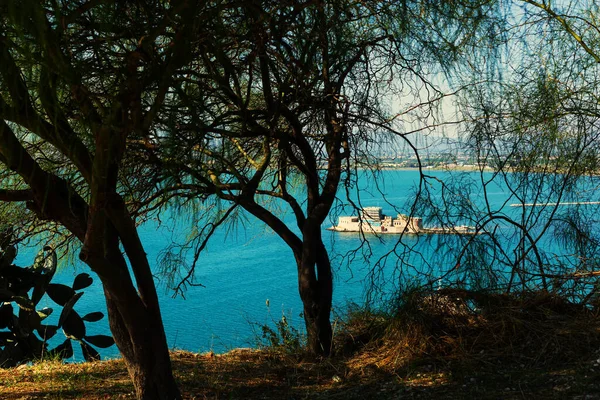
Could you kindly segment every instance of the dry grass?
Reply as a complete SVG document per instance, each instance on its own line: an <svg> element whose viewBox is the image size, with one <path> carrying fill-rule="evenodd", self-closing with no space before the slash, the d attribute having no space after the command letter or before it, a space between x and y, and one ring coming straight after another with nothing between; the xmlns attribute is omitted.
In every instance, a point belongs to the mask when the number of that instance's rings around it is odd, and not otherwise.
<svg viewBox="0 0 600 400"><path fill-rule="evenodd" d="M344 331L353 334L352 338L361 337L367 333L369 347L361 356L377 358L377 365L396 370L417 359L434 358L449 360L479 360L487 358L531 366L556 365L589 356L591 350L600 350L600 316L587 308L573 304L547 293L526 294L519 297L454 290L444 290L431 293L417 293L402 304L393 317L378 315L360 314L349 322Z"/></svg>
<svg viewBox="0 0 600 400"><path fill-rule="evenodd" d="M394 317L358 312L352 313L342 333L337 338L338 355L330 360L320 361L303 354L290 355L283 352L240 349L221 355L172 352L174 371L186 399L339 399L436 398L459 399L483 398L600 399L600 319L593 313L545 294L513 298L455 291L432 294L419 294L405 302ZM103 399L114 398L134 398L134 393L121 360L65 365L55 362L47 362L0 371L0 399L55 398Z"/></svg>

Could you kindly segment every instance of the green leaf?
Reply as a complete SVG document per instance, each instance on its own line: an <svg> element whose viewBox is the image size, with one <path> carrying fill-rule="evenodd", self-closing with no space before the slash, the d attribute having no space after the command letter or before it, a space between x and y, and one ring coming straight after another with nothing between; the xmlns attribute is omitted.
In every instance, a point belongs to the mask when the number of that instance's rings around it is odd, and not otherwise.
<svg viewBox="0 0 600 400"><path fill-rule="evenodd" d="M73 356L73 351L72 344L70 339L66 339L63 343L55 348L49 352L50 356L58 356L63 359L69 358Z"/></svg>
<svg viewBox="0 0 600 400"><path fill-rule="evenodd" d="M11 301L11 300L15 294L11 291L6 289L0 289L0 301L4 302L5 301Z"/></svg>
<svg viewBox="0 0 600 400"><path fill-rule="evenodd" d="M40 317L42 320L46 318L52 314L53 310L53 309L48 307L44 307L43 309L37 311L37 313Z"/></svg>
<svg viewBox="0 0 600 400"><path fill-rule="evenodd" d="M97 347L103 348L107 348L111 346L115 343L113 338L111 336L103 335L94 335L92 336L85 336L84 339L88 342L96 346Z"/></svg>
<svg viewBox="0 0 600 400"><path fill-rule="evenodd" d="M75 291L70 287L60 284L49 284L46 291L48 295L53 301L62 306L63 306L75 295Z"/></svg>
<svg viewBox="0 0 600 400"><path fill-rule="evenodd" d="M86 361L96 361L101 359L100 354L92 347L83 341L80 342L80 343L83 355Z"/></svg>
<svg viewBox="0 0 600 400"><path fill-rule="evenodd" d="M77 293L65 304L63 309L59 318L58 327L62 326L65 320L70 314L75 304L83 294L83 292L79 292L81 293Z"/></svg>
<svg viewBox="0 0 600 400"><path fill-rule="evenodd" d="M5 251L0 252L0 269L7 266L11 265L16 257L17 253L16 248L14 245L10 245L3 250Z"/></svg>
<svg viewBox="0 0 600 400"><path fill-rule="evenodd" d="M52 278L56 271L57 267L57 254L51 247L47 246L43 249L50 252L50 254L46 256L46 259L44 263L44 271L47 276L48 276L49 280Z"/></svg>
<svg viewBox="0 0 600 400"><path fill-rule="evenodd" d="M15 341L15 336L13 332L7 331L3 331L1 332L0 333L0 346L6 346L7 344Z"/></svg>
<svg viewBox="0 0 600 400"><path fill-rule="evenodd" d="M31 268L35 271L41 271L51 279L54 274L56 270L57 264L57 256L55 251L49 246L44 246L44 248L38 252L35 258L34 263Z"/></svg>
<svg viewBox="0 0 600 400"><path fill-rule="evenodd" d="M65 320L62 326L63 331L68 338L72 339L81 340L85 336L86 330L85 325L83 321L76 311L72 310L65 319Z"/></svg>
<svg viewBox="0 0 600 400"><path fill-rule="evenodd" d="M74 290L78 290L86 288L90 286L93 282L93 280L89 274L85 273L80 273L82 274L77 275L75 279L73 284L73 288Z"/></svg>
<svg viewBox="0 0 600 400"><path fill-rule="evenodd" d="M28 329L37 329L40 325L41 321L41 317L36 311L32 311L21 309L19 313L19 322L22 327Z"/></svg>
<svg viewBox="0 0 600 400"><path fill-rule="evenodd" d="M45 252L43 249L39 250L35 257L34 262L31 268L35 271L36 270L43 268L44 263L46 256L45 257Z"/></svg>
<svg viewBox="0 0 600 400"><path fill-rule="evenodd" d="M26 356L28 349L26 349L26 345L19 341L9 341L3 350L0 356L0 367L4 368L17 366Z"/></svg>
<svg viewBox="0 0 600 400"><path fill-rule="evenodd" d="M21 309L32 312L35 311L35 306L32 301L25 297L21 296L14 296L12 299Z"/></svg>
<svg viewBox="0 0 600 400"><path fill-rule="evenodd" d="M58 329L58 326L54 325L40 325L40 326L37 330L38 333L42 339L47 340L53 337L56 333Z"/></svg>
<svg viewBox="0 0 600 400"><path fill-rule="evenodd" d="M0 307L0 329L4 329L8 327L8 326L11 321L13 314L13 308L11 304L5 304Z"/></svg>
<svg viewBox="0 0 600 400"><path fill-rule="evenodd" d="M96 322L100 320L104 317L104 314L101 312L91 312L93 313L89 313L82 317L83 320L85 321L92 322Z"/></svg>

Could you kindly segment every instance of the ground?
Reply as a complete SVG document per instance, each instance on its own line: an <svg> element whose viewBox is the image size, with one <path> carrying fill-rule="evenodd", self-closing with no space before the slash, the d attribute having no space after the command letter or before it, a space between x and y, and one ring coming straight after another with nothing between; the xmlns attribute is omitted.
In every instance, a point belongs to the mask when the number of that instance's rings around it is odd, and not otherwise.
<svg viewBox="0 0 600 400"><path fill-rule="evenodd" d="M594 307L573 304L546 292L513 296L442 289L433 293L419 293L409 298L392 314L373 313L358 309L351 311L336 335L336 357L322 360L316 359L291 341L292 347L279 346L262 349L237 349L224 354L200 354L178 351L172 353L174 372L185 399L193 399L504 399L600 399L600 312ZM117 359L90 363L65 364L55 361L44 361L9 369L0 369L0 399L124 399L135 398L123 361Z"/></svg>
<svg viewBox="0 0 600 400"><path fill-rule="evenodd" d="M530 368L526 365L506 365L502 361L481 355L480 359L462 360L422 360L409 368L393 373L373 365L361 366L353 359L318 362L298 360L294 357L279 352L239 349L222 355L206 354L202 355L178 351L173 353L173 364L185 399L384 399L388 398L445 399L600 399L600 364L588 360L558 368ZM62 364L58 362L44 362L0 371L0 399L58 398L63 399L127 399L135 397L122 361L111 360L99 362L76 364Z"/></svg>

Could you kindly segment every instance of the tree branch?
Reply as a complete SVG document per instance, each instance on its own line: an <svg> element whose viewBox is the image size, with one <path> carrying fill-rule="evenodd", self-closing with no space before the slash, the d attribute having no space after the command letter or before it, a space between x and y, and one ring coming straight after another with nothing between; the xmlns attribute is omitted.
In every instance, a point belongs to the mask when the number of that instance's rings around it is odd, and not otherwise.
<svg viewBox="0 0 600 400"><path fill-rule="evenodd" d="M14 202L33 201L33 194L31 190L27 189L20 190L0 189L0 201L7 202Z"/></svg>
<svg viewBox="0 0 600 400"><path fill-rule="evenodd" d="M544 11L551 17L555 20L562 25L566 32L573 37L578 44L590 55L592 56L597 63L600 63L600 55L595 52L588 45L579 34L574 31L566 20L562 16L558 14L549 6L544 3L539 3L533 0L521 0Z"/></svg>

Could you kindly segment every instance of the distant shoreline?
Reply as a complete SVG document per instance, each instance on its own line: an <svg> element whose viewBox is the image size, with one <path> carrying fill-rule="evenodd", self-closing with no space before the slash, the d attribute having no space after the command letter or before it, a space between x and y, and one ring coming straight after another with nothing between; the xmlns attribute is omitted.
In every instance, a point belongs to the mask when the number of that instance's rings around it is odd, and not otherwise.
<svg viewBox="0 0 600 400"><path fill-rule="evenodd" d="M389 164L387 165L382 165L379 167L383 170L396 170L400 171L404 170L409 171L416 171L421 170L425 171L429 170L436 171L460 171L471 172L482 171L489 172L493 171L493 168L488 166L468 165L455 165L451 164L442 166L432 166L414 167L394 165Z"/></svg>

